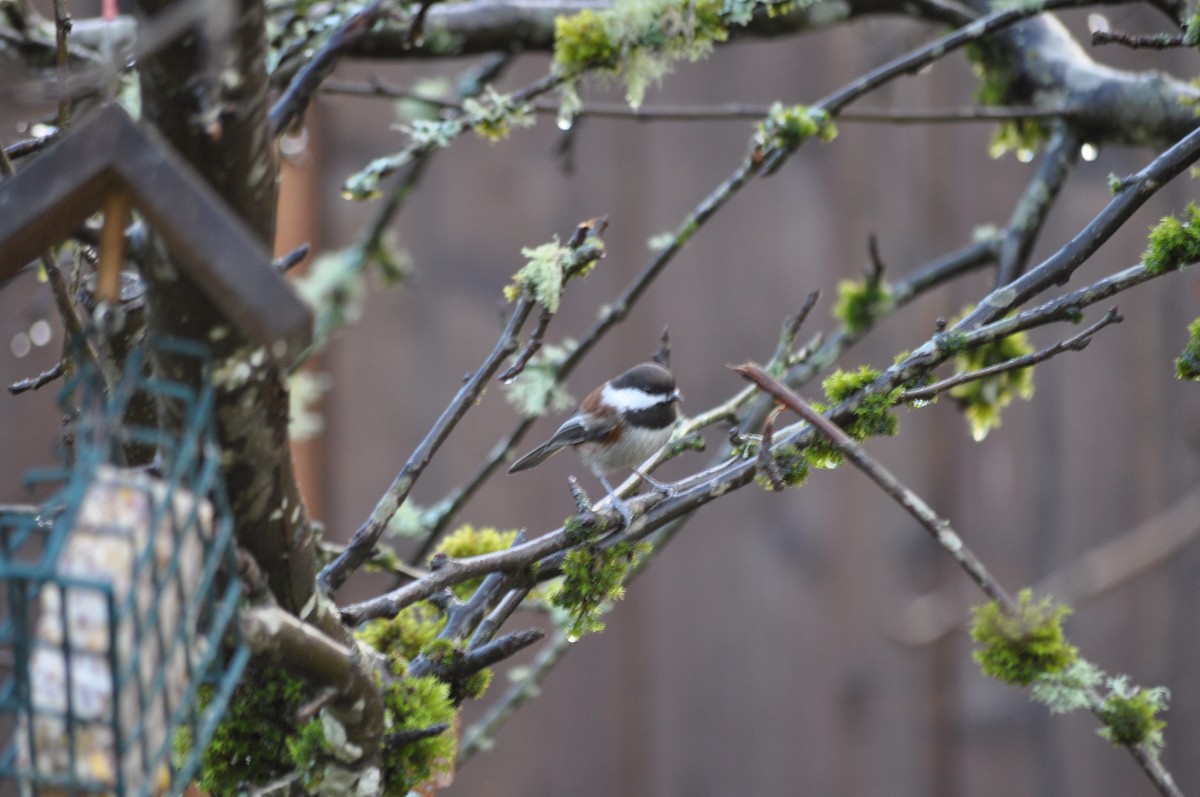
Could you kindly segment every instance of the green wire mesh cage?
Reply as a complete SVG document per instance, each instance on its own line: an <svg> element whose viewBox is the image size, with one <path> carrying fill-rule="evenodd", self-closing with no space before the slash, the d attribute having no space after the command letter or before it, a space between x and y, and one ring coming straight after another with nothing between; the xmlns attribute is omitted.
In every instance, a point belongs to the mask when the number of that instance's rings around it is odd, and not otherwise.
<svg viewBox="0 0 1200 797"><path fill-rule="evenodd" d="M82 368L63 394L67 413L68 467L30 477L31 482L56 484L51 496L36 506L0 511L0 694L0 794L39 795L106 795L138 797L183 793L249 657L237 634L236 613L240 593L231 518L219 476L210 380L197 392L177 382L150 377L143 358L134 354L119 378ZM149 400L161 416L177 419L174 433L129 421L131 405ZM159 341L153 345L206 370L203 349L177 341ZM152 467L122 467L127 451L158 451Z"/></svg>

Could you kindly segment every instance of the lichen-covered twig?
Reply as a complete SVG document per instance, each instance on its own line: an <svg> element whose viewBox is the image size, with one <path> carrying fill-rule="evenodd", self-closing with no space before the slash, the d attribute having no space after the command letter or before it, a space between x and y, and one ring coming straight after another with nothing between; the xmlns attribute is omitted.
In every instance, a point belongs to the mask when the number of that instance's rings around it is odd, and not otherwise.
<svg viewBox="0 0 1200 797"><path fill-rule="evenodd" d="M1002 373L1032 366L1067 351L1081 351L1086 348L1095 334L1105 326L1122 322L1123 318L1114 306L1100 320L1079 333L1035 352L973 371L961 373L927 386L906 390L901 395L901 399L907 402L928 400L958 385L990 377Z"/></svg>

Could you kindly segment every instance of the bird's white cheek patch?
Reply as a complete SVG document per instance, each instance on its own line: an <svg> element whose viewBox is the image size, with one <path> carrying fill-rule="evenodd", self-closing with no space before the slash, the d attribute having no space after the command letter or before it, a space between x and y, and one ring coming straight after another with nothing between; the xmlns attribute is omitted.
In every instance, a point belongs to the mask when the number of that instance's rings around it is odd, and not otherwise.
<svg viewBox="0 0 1200 797"><path fill-rule="evenodd" d="M602 390L602 399L610 405L628 411L633 411L650 408L670 400L671 396L657 396L649 394L636 388L615 388L607 383Z"/></svg>

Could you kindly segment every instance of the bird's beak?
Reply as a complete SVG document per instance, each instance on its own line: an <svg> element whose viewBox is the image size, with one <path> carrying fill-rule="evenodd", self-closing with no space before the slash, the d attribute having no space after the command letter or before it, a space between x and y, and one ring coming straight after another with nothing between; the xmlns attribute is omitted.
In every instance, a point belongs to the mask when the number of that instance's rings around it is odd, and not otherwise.
<svg viewBox="0 0 1200 797"><path fill-rule="evenodd" d="M683 394L677 389L672 393L672 398L674 401L683 402L684 398Z"/></svg>

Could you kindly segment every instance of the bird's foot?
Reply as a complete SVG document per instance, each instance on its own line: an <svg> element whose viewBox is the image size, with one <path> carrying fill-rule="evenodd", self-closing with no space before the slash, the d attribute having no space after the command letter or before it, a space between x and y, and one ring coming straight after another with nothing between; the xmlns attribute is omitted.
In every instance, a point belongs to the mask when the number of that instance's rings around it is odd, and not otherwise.
<svg viewBox="0 0 1200 797"><path fill-rule="evenodd" d="M665 483L653 478L639 469L633 468L633 472L638 476L655 492L661 494L667 498L671 498L678 494L677 487L673 484Z"/></svg>

